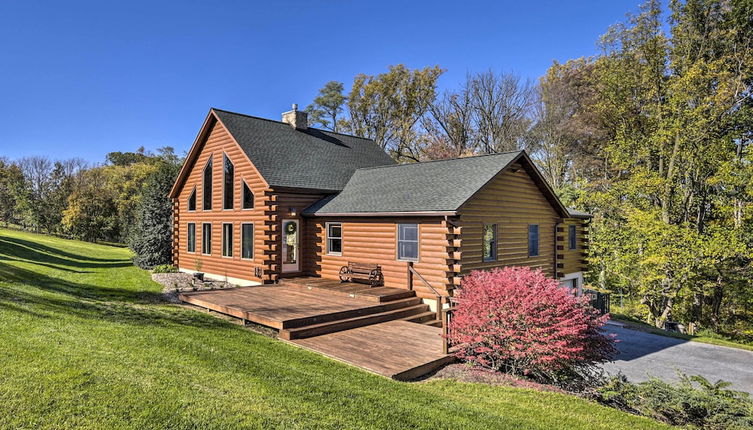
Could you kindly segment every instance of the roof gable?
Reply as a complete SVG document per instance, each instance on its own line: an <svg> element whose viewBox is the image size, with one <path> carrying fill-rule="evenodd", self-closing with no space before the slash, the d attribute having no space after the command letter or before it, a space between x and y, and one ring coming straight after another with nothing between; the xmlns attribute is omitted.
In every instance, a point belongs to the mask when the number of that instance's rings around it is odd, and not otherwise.
<svg viewBox="0 0 753 430"><path fill-rule="evenodd" d="M386 153L372 140L313 128L298 130L286 123L214 109L212 110L238 143L255 166L271 187L279 187L331 191L341 191L356 170L360 168L395 164L391 157Z"/></svg>
<svg viewBox="0 0 753 430"><path fill-rule="evenodd" d="M219 124L223 126L259 173L269 187L291 188L335 192L343 188L357 168L396 164L373 140L311 128L304 130L298 130L285 123L211 108L170 193L170 197L176 197L202 149L208 135L214 125Z"/></svg>
<svg viewBox="0 0 753 430"><path fill-rule="evenodd" d="M340 194L319 202L305 210L303 214L378 213L449 212L455 211L469 198L519 155L519 152L509 153L381 167L358 169Z"/></svg>
<svg viewBox="0 0 753 430"><path fill-rule="evenodd" d="M345 187L339 194L328 197L317 202L303 211L304 215L327 216L325 215L418 214L432 213L441 214L454 213L514 162L521 162L531 174L532 178L555 209L564 216L568 213L524 151L504 153L437 161L360 169L356 171Z"/></svg>

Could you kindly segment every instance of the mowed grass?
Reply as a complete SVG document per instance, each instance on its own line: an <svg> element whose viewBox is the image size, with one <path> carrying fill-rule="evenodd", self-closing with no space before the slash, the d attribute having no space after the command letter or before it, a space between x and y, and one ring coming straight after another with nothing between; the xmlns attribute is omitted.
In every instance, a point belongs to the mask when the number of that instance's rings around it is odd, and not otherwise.
<svg viewBox="0 0 753 430"><path fill-rule="evenodd" d="M151 281L148 273L131 265L129 250L0 229L0 424L1 428L194 429L270 428L441 428L620 429L661 428L660 424L570 396L522 389L445 381L400 384L255 333L206 314L159 301L159 286Z"/></svg>

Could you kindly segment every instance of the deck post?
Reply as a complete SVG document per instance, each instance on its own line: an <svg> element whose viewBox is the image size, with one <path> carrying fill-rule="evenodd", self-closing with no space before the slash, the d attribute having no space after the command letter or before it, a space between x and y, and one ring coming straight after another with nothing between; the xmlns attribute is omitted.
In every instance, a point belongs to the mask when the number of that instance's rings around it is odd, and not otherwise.
<svg viewBox="0 0 753 430"><path fill-rule="evenodd" d="M411 268L412 270L413 262L408 261L410 262L407 262L407 278L408 290L413 290L413 274Z"/></svg>
<svg viewBox="0 0 753 430"><path fill-rule="evenodd" d="M448 312L444 312L442 319L442 338L443 336L442 345L443 348L442 353L446 355L449 353L449 349L448 328Z"/></svg>
<svg viewBox="0 0 753 430"><path fill-rule="evenodd" d="M442 313L443 303L442 296L437 294L436 299L437 312L436 314L437 320L442 321Z"/></svg>

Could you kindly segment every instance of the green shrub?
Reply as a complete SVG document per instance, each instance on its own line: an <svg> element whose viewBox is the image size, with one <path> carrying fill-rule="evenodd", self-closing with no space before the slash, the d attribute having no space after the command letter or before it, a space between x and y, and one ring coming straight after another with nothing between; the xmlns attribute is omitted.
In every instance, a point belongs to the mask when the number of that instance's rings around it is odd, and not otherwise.
<svg viewBox="0 0 753 430"><path fill-rule="evenodd" d="M153 268L153 273L176 273L178 269L174 266L170 264L161 264L163 265L158 265Z"/></svg>
<svg viewBox="0 0 753 430"><path fill-rule="evenodd" d="M713 384L701 376L688 376L680 374L680 383L672 384L656 379L636 384L628 383L624 376L613 377L604 385L597 390L597 399L602 403L627 411L659 420L672 425L685 426L695 426L707 429L742 429L753 428L753 403L749 398L748 394L728 389L730 382L718 381Z"/></svg>

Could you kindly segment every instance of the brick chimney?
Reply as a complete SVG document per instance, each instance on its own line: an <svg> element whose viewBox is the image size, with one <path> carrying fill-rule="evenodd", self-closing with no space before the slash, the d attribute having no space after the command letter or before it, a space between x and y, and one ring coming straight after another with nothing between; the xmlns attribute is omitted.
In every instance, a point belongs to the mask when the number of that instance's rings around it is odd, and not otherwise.
<svg viewBox="0 0 753 430"><path fill-rule="evenodd" d="M300 130L305 130L308 128L307 117L307 113L303 111L298 111L298 105L293 103L291 111L285 112L282 115L282 122L288 123L294 128Z"/></svg>

